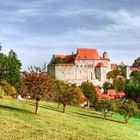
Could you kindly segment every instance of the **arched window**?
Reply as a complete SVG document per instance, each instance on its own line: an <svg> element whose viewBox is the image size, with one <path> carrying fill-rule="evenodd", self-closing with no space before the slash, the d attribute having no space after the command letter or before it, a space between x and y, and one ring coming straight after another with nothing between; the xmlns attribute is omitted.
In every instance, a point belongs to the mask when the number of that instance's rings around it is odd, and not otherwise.
<svg viewBox="0 0 140 140"><path fill-rule="evenodd" d="M93 79L93 73L91 73L91 79Z"/></svg>

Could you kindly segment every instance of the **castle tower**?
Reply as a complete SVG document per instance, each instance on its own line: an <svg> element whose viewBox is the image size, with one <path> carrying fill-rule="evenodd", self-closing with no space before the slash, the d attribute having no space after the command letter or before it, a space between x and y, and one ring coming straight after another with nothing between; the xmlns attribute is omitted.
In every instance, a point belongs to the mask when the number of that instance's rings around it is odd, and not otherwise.
<svg viewBox="0 0 140 140"><path fill-rule="evenodd" d="M104 52L103 54L103 58L108 58L108 56L107 52Z"/></svg>
<svg viewBox="0 0 140 140"><path fill-rule="evenodd" d="M107 67L102 63L98 63L96 66L96 78L100 81L105 82L106 80L106 75L107 71L106 73Z"/></svg>

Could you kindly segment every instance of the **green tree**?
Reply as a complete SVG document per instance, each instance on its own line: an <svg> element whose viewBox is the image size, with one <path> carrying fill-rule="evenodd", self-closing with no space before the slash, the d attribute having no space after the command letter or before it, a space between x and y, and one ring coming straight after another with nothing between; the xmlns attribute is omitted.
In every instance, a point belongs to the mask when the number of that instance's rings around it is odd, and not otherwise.
<svg viewBox="0 0 140 140"><path fill-rule="evenodd" d="M103 85L104 92L107 93L108 89L110 89L112 87L111 83L107 82L106 81Z"/></svg>
<svg viewBox="0 0 140 140"><path fill-rule="evenodd" d="M124 91L125 87L125 81L123 77L118 77L113 80L113 84L112 85L116 92L119 92Z"/></svg>
<svg viewBox="0 0 140 140"><path fill-rule="evenodd" d="M107 73L107 79L114 79L118 76L122 76L122 74L121 70L117 69L115 69Z"/></svg>
<svg viewBox="0 0 140 140"><path fill-rule="evenodd" d="M137 108L137 104L132 100L125 100L125 101L120 103L119 106L119 113L122 115L124 115L124 119L125 123L128 123L128 120L133 116L137 114L138 109Z"/></svg>
<svg viewBox="0 0 140 140"><path fill-rule="evenodd" d="M136 70L136 71L131 72L130 76L131 78L132 79L136 82L140 82L140 72Z"/></svg>
<svg viewBox="0 0 140 140"><path fill-rule="evenodd" d="M95 105L96 104L98 100L98 95L97 97L95 86L91 83L87 82L83 82L80 87L85 97L87 98L88 102L88 107L90 107L90 104L94 104Z"/></svg>
<svg viewBox="0 0 140 140"><path fill-rule="evenodd" d="M126 77L126 66L123 62L119 64L117 68L118 69L121 71L123 77Z"/></svg>
<svg viewBox="0 0 140 140"><path fill-rule="evenodd" d="M96 110L101 111L103 111L104 117L105 120L106 118L108 113L111 113L111 118L113 114L113 112L117 112L118 111L118 107L116 101L108 100L103 100L99 101L96 105Z"/></svg>
<svg viewBox="0 0 140 140"><path fill-rule="evenodd" d="M21 71L20 73L21 68L21 64L20 60L18 60L16 53L12 50L11 49L8 55L8 73L6 81L9 82L9 83L17 88L19 88L21 84L21 73L20 75Z"/></svg>
<svg viewBox="0 0 140 140"><path fill-rule="evenodd" d="M66 106L69 105L75 105L79 104L78 105L82 102L83 98L83 94L80 88L75 85L71 85L63 82L64 81L57 80L55 83L55 94L54 99L58 104L62 104L63 106L63 112L65 112Z"/></svg>
<svg viewBox="0 0 140 140"><path fill-rule="evenodd" d="M11 50L8 55L6 55L2 53L0 53L0 81L5 80L13 86L17 88L19 88L21 83L21 78L20 74L21 64L19 60L18 61L16 53L12 50Z"/></svg>
<svg viewBox="0 0 140 140"><path fill-rule="evenodd" d="M137 102L139 102L140 100L140 85L138 81L132 78L133 79L125 80L125 84L124 88L125 86L124 91L126 95L126 98L131 99L132 99Z"/></svg>

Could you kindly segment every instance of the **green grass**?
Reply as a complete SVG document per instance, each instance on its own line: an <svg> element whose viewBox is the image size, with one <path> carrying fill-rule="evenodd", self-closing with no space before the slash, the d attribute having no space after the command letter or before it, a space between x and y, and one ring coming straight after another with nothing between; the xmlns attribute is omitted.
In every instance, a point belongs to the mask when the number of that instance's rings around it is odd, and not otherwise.
<svg viewBox="0 0 140 140"><path fill-rule="evenodd" d="M140 120L137 118L133 118L126 124L122 123L124 117L117 114L107 120L102 120L102 114L97 112L76 107L68 106L66 109L66 113L62 113L56 109L57 104L53 103L41 102L38 115L33 114L35 108L34 101L26 101L10 100L6 100L0 99L0 140L140 140ZM120 122L111 121L109 119L117 120Z"/></svg>

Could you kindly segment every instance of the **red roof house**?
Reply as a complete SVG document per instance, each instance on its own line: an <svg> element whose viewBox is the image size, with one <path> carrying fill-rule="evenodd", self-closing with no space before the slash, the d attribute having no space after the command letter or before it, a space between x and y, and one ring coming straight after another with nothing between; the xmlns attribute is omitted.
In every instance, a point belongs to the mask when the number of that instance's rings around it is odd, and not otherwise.
<svg viewBox="0 0 140 140"><path fill-rule="evenodd" d="M109 89L107 92L107 94L101 92L101 89L97 87L96 90L96 92L100 100L107 99L113 99L111 100L121 98L125 96L125 93L124 92L120 92L116 93L117 92L113 89Z"/></svg>

